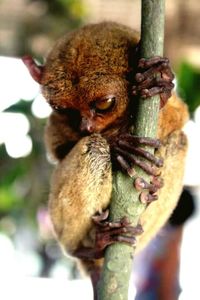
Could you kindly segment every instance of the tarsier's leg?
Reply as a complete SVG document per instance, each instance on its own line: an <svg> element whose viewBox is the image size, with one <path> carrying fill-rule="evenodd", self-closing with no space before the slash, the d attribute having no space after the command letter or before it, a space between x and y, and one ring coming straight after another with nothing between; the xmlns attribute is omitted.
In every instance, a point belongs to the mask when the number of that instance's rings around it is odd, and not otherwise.
<svg viewBox="0 0 200 300"><path fill-rule="evenodd" d="M171 95L171 91L175 85L172 82L174 76L169 65L169 60L158 56L148 59L143 58L139 60L138 67L138 72L135 77L135 84L133 87L133 95L139 95L144 99L158 94L160 95L161 101L160 106L163 107L168 99Z"/></svg>

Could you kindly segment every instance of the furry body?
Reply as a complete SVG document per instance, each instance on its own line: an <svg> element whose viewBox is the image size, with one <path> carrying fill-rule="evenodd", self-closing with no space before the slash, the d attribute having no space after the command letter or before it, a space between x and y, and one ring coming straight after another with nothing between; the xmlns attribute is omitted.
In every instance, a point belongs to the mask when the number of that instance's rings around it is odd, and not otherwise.
<svg viewBox="0 0 200 300"><path fill-rule="evenodd" d="M110 196L112 188L112 182L110 150L110 141L120 133L128 131L131 125L131 115L134 115L134 97L131 97L131 89L138 59L137 48L139 39L138 34L129 28L115 23L104 23L95 25L89 25L62 38L49 54L41 81L43 94L55 110L50 117L46 129L45 137L47 149L52 158L57 164L52 179L49 203L50 213L58 240L67 253L73 254L79 247L94 247L94 228L91 219L94 214L103 210L109 206ZM162 146L158 151L164 159L164 166L161 170L161 176L164 180L164 187L158 192L159 200L149 205L142 216L141 223L145 232L138 238L137 247L138 251L145 246L167 220L176 205L178 199L182 189L182 183L187 145L186 137L181 130L188 117L187 106L174 94L160 111L157 137L161 140ZM115 96L116 102L114 108L105 114L92 113L92 108L96 100L104 98L107 95ZM80 128L82 120L87 120L93 133L83 138Z"/></svg>

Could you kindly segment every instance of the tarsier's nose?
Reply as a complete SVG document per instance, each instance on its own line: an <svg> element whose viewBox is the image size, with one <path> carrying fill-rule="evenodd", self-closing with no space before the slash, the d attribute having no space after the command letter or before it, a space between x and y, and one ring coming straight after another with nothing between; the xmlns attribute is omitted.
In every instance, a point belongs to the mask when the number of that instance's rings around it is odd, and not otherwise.
<svg viewBox="0 0 200 300"><path fill-rule="evenodd" d="M80 131L83 133L93 133L95 129L93 123L94 122L90 119L86 119L88 118L83 117L81 121L80 127Z"/></svg>

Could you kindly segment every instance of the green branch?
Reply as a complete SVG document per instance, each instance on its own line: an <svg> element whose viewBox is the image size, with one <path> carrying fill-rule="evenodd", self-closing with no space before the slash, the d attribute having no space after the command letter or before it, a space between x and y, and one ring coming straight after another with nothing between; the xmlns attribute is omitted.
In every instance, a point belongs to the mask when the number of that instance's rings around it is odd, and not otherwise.
<svg viewBox="0 0 200 300"><path fill-rule="evenodd" d="M108 247L105 254L105 260L101 278L98 289L98 300L128 300L128 290L134 252L132 247L126 244L121 243L117 243ZM142 16L141 39L141 57L148 58L159 55L163 55L164 21L164 0L142 0ZM110 208L110 221L118 220L126 215L135 227L138 223L141 215L145 209L145 205L140 202L138 193L133 187L133 182L134 178L129 178L120 172L113 174L113 185L112 198ZM134 134L140 136L154 137L156 136L159 107L160 101L159 96L157 96L147 100L139 99L139 107ZM142 176L145 180L149 181L148 177L141 169L136 169L138 178Z"/></svg>

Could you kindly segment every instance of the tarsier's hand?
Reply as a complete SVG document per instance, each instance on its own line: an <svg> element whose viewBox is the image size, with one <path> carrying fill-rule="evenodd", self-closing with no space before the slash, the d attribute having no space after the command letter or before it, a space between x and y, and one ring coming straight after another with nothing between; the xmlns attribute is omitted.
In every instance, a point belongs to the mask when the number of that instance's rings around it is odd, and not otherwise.
<svg viewBox="0 0 200 300"><path fill-rule="evenodd" d="M146 202L150 202L157 199L157 195L156 194L157 190L163 186L163 182L159 177L159 170L163 165L163 159L155 156L151 153L143 148L141 146L148 146L157 149L161 146L161 142L157 139L155 139L144 137L139 137L129 134L120 134L116 139L111 148L111 152L113 160L117 162L121 169L126 172L131 176L135 175L134 165L138 166L142 169L148 174L152 176L150 184L146 182L141 178L136 178L135 185L136 189L140 190L147 189L150 193L141 193L141 201Z"/></svg>
<svg viewBox="0 0 200 300"><path fill-rule="evenodd" d="M138 71L136 74L135 79L136 83L133 87L133 95L139 95L144 99L155 95L160 94L161 101L160 105L161 109L165 104L167 100L171 95L171 92L174 86L173 82L174 76L169 65L169 61L167 58L163 58L158 56L152 58L148 59L143 58L139 60L138 67Z"/></svg>

